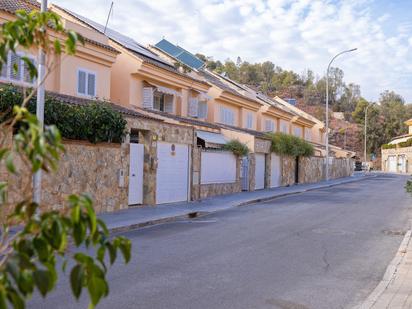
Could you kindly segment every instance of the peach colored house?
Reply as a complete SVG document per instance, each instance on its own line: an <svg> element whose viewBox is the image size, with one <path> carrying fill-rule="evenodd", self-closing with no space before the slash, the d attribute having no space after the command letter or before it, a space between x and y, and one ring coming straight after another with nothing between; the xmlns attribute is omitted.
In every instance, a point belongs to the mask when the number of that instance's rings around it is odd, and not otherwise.
<svg viewBox="0 0 412 309"><path fill-rule="evenodd" d="M86 44L78 46L76 55L71 56L64 54L57 56L49 55L47 62L53 69L49 71L45 84L46 90L72 96L87 98L91 98L110 99L111 94L109 86L111 79L111 68L114 63L119 52L109 45L106 37L96 32L71 22L63 16L62 21L66 29L74 30L84 36ZM21 59L22 55L32 58L34 63L37 58L37 50L21 51L16 54L9 53L7 65L3 67L0 77L0 81L28 87L35 85L35 81L30 79L26 71L25 65ZM0 4L0 23L13 20L16 9L23 9L28 11L37 10L40 8L38 3L34 1L16 0L12 1L2 1ZM56 33L49 29L50 36L54 38L58 37ZM12 68L15 64L19 68L15 73ZM61 41L65 38L60 37Z"/></svg>
<svg viewBox="0 0 412 309"><path fill-rule="evenodd" d="M103 26L60 7L54 6L60 14L72 22L82 26L107 38L111 47L120 52L111 69L110 97L112 102L131 108L145 109L149 112L162 112L185 117L204 119L208 118L208 91L210 86L207 82L180 72L169 62L165 61L149 50L130 38L110 29L103 34L104 30Z"/></svg>

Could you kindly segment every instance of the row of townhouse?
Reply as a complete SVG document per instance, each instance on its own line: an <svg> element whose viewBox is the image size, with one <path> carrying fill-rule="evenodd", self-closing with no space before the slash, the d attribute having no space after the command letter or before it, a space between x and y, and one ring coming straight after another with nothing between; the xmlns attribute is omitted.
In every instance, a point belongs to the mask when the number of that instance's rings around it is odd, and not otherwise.
<svg viewBox="0 0 412 309"><path fill-rule="evenodd" d="M79 47L76 55L53 56L49 61L54 62L56 68L46 79L45 85L47 92L69 103L85 103L98 99L111 102L115 108L123 113L128 123L128 136L124 144L113 152L103 151L95 146L81 144L77 156L95 151L102 157L98 161L95 156L83 156L91 159L84 161L75 156L66 155L66 160L71 160L68 169L53 178L44 180L47 198L56 203L60 202L62 186L55 186L60 182L71 184L65 187L81 189L86 186L102 205L100 211L119 209L138 204L157 204L200 199L213 195L288 185L298 182L312 182L322 180L325 151L323 145L326 132L322 122L278 97L271 98L204 68L204 64L189 52L163 39L155 45L144 47L133 39L59 6L53 4L48 8L60 15L66 28L80 33L85 39L85 44ZM265 132L282 132L303 138L314 145L317 154L310 161L297 158L282 158L270 152L270 141ZM9 55L8 63L1 72L0 81L32 86L34 81L27 78L26 69L20 57L25 54L35 60L36 51L23 51ZM17 9L38 10L40 5L33 0L5 0L0 3L0 22L12 20ZM346 176L351 173L350 152L332 146L331 154L338 163L334 177ZM246 158L238 158L231 153L222 151L222 146L232 139L237 139L246 144L252 153ZM90 173L79 180L73 176L75 169L90 169ZM17 74L11 69L17 64L19 69ZM107 178L112 181L101 181L102 175ZM107 164L97 166L103 159ZM68 145L68 150L76 146Z"/></svg>

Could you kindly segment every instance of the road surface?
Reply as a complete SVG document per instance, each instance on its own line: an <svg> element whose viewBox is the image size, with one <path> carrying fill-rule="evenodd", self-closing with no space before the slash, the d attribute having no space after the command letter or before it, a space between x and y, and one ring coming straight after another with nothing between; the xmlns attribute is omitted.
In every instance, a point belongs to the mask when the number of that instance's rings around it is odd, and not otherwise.
<svg viewBox="0 0 412 309"><path fill-rule="evenodd" d="M382 278L387 266L394 256L409 225L412 199L403 189L407 177L381 174L375 178L277 199L272 201L243 207L191 220L161 225L125 233L133 242L133 259L128 266L118 263L109 270L110 294L97 308L160 308L177 309L202 308L207 309L220 308L239 309L244 308L317 309L350 308L365 299ZM29 304L28 308L87 308L87 298L83 295L80 302L76 302L71 295L67 277L63 277L56 290L44 301L37 294Z"/></svg>

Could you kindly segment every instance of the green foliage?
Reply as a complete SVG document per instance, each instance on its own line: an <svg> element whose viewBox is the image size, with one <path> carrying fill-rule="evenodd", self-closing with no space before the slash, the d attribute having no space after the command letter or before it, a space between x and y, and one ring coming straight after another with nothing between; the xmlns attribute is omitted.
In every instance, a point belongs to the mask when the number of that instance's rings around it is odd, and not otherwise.
<svg viewBox="0 0 412 309"><path fill-rule="evenodd" d="M223 149L229 151L234 152L232 153L236 155L242 157L248 155L249 151L249 149L246 144L243 143L238 140L234 139L233 139L223 146Z"/></svg>
<svg viewBox="0 0 412 309"><path fill-rule="evenodd" d="M25 308L26 301L36 290L44 297L55 288L58 279L57 260L62 261L62 269L65 273L68 264L74 264L70 271L70 278L72 293L78 299L83 289L87 288L90 300L89 308L94 308L102 298L108 295L109 289L106 277L108 266L115 262L118 254L121 253L126 263L131 259L131 242L123 237L110 238L106 225L96 216L91 199L85 195L71 195L68 200L68 212L44 211L40 205L33 201L29 182L26 191L23 187L19 193L17 202L9 203L7 199L9 181L0 181L1 230L0 249L0 309L11 306L15 308ZM36 171L42 170L47 173L57 170L59 157L63 149L60 132L55 126L47 126L43 129L35 116L28 111L33 109L33 90L24 97L15 88L6 88L0 92L0 164L5 166L8 172L21 180L30 179ZM74 54L77 42L83 41L76 33L65 31L58 16L51 12L43 13L18 11L16 21L3 23L0 30L0 66L5 63L9 51L15 52L19 48L28 49L42 47L46 53L52 51L59 55L64 47L67 54ZM62 128L63 136L81 136L91 141L112 140L120 137L119 132L124 132L124 120L107 106L90 105L82 107L74 107L49 99L46 103L46 123L54 123ZM46 32L49 25L55 32L65 34L67 39L61 42L57 38L54 42ZM32 66L29 71L32 76L37 76L36 67ZM85 129L87 124L90 130L77 133L78 127ZM15 130L12 141L8 139ZM9 215L4 215L6 209Z"/></svg>
<svg viewBox="0 0 412 309"><path fill-rule="evenodd" d="M392 149L396 148L396 145L394 144L383 144L382 147L382 149Z"/></svg>
<svg viewBox="0 0 412 309"><path fill-rule="evenodd" d="M412 138L410 138L404 142L402 142L398 143L398 147L402 148L407 147L411 147L412 145Z"/></svg>
<svg viewBox="0 0 412 309"><path fill-rule="evenodd" d="M291 135L283 133L278 132L276 133L267 133L267 136L271 138L272 142L271 147L271 151L279 155L288 156L302 156L306 157L314 155L314 148L311 144L304 140L298 137Z"/></svg>
<svg viewBox="0 0 412 309"><path fill-rule="evenodd" d="M63 138L79 140L86 140L93 143L104 142L111 142L120 143L125 135L126 121L119 112L113 110L109 103L103 102L98 102L87 105L71 105L46 96L44 121L46 125L56 125L60 131ZM6 121L12 117L12 110L13 106L20 105L23 100L23 94L17 89L11 86L0 88L0 121ZM27 102L27 107L30 112L34 113L36 109L36 101L34 97Z"/></svg>
<svg viewBox="0 0 412 309"><path fill-rule="evenodd" d="M412 180L407 180L405 187L405 188L408 193L412 193Z"/></svg>

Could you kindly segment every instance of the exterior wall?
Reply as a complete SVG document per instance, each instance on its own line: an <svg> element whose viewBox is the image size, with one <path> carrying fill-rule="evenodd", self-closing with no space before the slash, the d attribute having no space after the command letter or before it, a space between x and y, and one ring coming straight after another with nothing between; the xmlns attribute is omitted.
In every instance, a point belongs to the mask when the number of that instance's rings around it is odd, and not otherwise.
<svg viewBox="0 0 412 309"><path fill-rule="evenodd" d="M67 205L67 199L70 194L88 193L93 199L96 212L106 212L120 210L128 207L128 178L127 173L123 173L125 178L120 182L118 177L119 171L128 171L129 159L129 149L123 145L103 143L99 144L91 144L86 142L70 141L64 141L65 152L60 158L58 172L49 174L43 173L42 184L42 198L43 204L47 210L64 210ZM31 193L31 177L25 176L22 172L20 176L8 175L3 171L2 175L2 179L8 179L10 186L8 200L11 204L21 198L19 193L28 189ZM18 169L22 167L21 162L16 161Z"/></svg>
<svg viewBox="0 0 412 309"><path fill-rule="evenodd" d="M403 172L400 167L399 164L400 160L399 159L400 156L405 156L406 158L406 173L409 174L412 170L412 147L401 147L403 148L387 149L382 149L381 154L382 152L382 158L381 162L382 166L382 171L387 172L388 172L388 157L391 156L396 156L397 164L397 170L398 174Z"/></svg>
<svg viewBox="0 0 412 309"><path fill-rule="evenodd" d="M299 157L299 168L298 179L300 184L307 183L312 183L319 182L325 179L325 158L321 157ZM329 167L330 179L334 179L338 178L351 176L353 173L353 160L350 158L334 158L331 165ZM282 165L282 186L285 186L295 184L295 177L296 159L293 157L281 157Z"/></svg>

